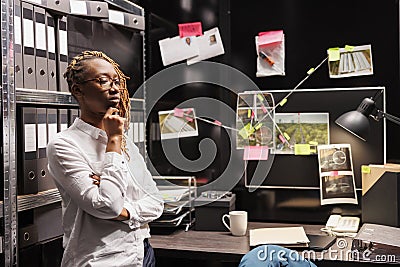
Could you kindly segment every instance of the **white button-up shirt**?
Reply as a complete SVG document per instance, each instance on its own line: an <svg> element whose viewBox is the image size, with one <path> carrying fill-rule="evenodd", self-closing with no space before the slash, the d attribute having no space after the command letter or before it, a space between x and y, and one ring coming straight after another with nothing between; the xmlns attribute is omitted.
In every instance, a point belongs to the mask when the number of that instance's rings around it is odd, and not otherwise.
<svg viewBox="0 0 400 267"><path fill-rule="evenodd" d="M163 210L163 202L155 183L152 178L138 149L132 142L126 142L130 158L115 152L106 152L107 138L106 132L87 123L77 118L72 126L58 134L49 143L47 149L50 174L53 176L62 198L63 224L64 234L63 241L64 253L61 266L81 267L86 266L96 266L103 267L142 266L144 253L143 240L150 237L148 223L161 215ZM130 219L126 221L111 220L118 217L124 207L129 211ZM90 175L94 173L101 177L100 186L95 185Z"/></svg>

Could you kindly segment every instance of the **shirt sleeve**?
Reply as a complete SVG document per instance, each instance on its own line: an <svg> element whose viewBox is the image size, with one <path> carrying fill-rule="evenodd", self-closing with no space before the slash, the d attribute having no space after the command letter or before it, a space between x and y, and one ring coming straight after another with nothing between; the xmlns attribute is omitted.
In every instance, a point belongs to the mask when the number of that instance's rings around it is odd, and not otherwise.
<svg viewBox="0 0 400 267"><path fill-rule="evenodd" d="M136 146L132 146L130 156L130 160L128 164L128 169L134 181L135 190L139 191L141 196L137 201L126 196L124 206L129 212L130 216L130 220L124 221L133 229L139 227L152 221L161 216L163 212L164 204L162 197L150 173L147 168L143 158L140 154Z"/></svg>
<svg viewBox="0 0 400 267"><path fill-rule="evenodd" d="M127 170L126 163L122 155L114 152L106 152L103 163L103 171L101 174L101 182L99 186L93 184L93 180L90 177L93 171L80 149L72 142L59 138L55 138L49 144L47 148L49 165L49 171L56 181L66 192L77 205L86 212L95 217L103 219L109 219L116 218L122 212L127 186L126 182Z"/></svg>

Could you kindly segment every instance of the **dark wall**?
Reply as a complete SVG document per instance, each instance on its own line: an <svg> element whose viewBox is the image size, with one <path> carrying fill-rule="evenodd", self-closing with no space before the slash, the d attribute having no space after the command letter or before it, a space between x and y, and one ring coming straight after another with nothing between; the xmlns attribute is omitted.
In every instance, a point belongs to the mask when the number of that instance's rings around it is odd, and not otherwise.
<svg viewBox="0 0 400 267"><path fill-rule="evenodd" d="M280 89L292 89L303 79L310 68L318 65L327 55L327 48L349 45L362 45L371 44L374 69L374 75L334 79L329 78L327 63L323 64L300 88L338 88L380 86L386 86L386 106L389 113L400 117L400 107L397 103L400 95L399 82L399 3L395 0L383 1L363 0L343 1L328 6L324 1L302 0L260 1L218 1L214 0L202 1L187 0L157 1L153 0L142 3L146 10L147 18L146 40L147 78L164 69L161 62L158 40L178 35L178 23L202 21L204 31L218 25L224 42L225 54L209 60L227 64L239 70L248 76L263 90ZM198 138L192 138L180 141L184 153L189 158L199 157L198 146L203 137L211 137L217 144L218 154L212 165L203 172L189 173L173 167L163 155L159 140L152 139L152 127L158 123L157 111L172 109L181 102L193 98L204 96L222 100L234 109L236 105L236 95L220 87L201 84L179 86L154 104L156 92L146 91L146 102L151 105L155 104L154 109L148 110L150 115L148 120L149 156L161 174L208 176L210 181L223 171L226 166L229 146L228 136L222 131L216 133L214 127L207 127L208 131L200 133ZM251 194L239 184L235 190L238 194L237 208L249 210L251 219L264 220L295 220L323 222L332 211L355 214L359 214L360 206L343 205L323 207L319 206L319 191L273 190L258 190ZM259 32L283 29L285 34L285 76L256 77L256 64L255 37ZM400 127L387 122L387 158L389 162L400 161L399 141L396 137L400 135ZM276 207L280 203L292 203L302 197L303 202L297 202L297 207L287 205L281 209ZM351 107L351 103L341 106L339 94L331 100L337 101L339 109ZM358 101L355 96L354 109L358 106L362 99ZM360 177L357 177L357 187L360 187ZM217 117L223 118L224 114L216 114ZM384 148L377 147L380 154ZM383 162L363 162L366 164ZM371 156L371 161L377 160Z"/></svg>
<svg viewBox="0 0 400 267"><path fill-rule="evenodd" d="M231 1L231 59L230 64L242 71L254 80L259 87L265 89L280 89L293 88L304 77L309 69L319 64L326 56L326 50L331 47L343 47L347 45L358 45L371 44L374 69L374 75L334 79L329 79L327 63L323 65L301 88L332 88L378 86L385 86L387 90L387 112L400 117L400 108L398 101L400 97L399 80L399 2L394 0L389 1L363 0L341 1L329 6L324 1L302 0L284 0L282 1L252 1L250 5L240 1ZM286 76L280 77L255 78L256 58L254 37L258 32L283 29L285 34L286 58ZM388 144L387 159L400 160L399 141L400 128L388 122ZM356 107L360 103L354 103Z"/></svg>

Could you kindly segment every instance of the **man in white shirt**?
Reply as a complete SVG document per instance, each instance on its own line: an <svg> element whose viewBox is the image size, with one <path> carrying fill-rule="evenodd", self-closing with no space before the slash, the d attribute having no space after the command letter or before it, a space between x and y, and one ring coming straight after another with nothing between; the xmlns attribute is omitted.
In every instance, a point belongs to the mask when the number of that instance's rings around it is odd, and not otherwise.
<svg viewBox="0 0 400 267"><path fill-rule="evenodd" d="M63 222L64 235L63 240L64 253L61 266L97 266L102 267L119 266L155 266L154 254L148 240L150 236L148 223L160 216L163 210L162 199L137 147L126 139L124 133L129 125L130 100L126 84L126 77L120 70L117 64L103 53L95 51L86 51L72 59L64 76L67 80L71 93L79 103L81 114L69 128L59 133L49 143L47 148L49 163L49 171L54 178L62 198Z"/></svg>

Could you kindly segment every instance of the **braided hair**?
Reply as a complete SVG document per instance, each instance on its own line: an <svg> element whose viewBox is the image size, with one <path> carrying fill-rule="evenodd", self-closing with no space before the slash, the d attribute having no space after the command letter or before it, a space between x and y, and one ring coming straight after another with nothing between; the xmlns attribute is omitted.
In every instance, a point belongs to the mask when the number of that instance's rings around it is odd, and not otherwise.
<svg viewBox="0 0 400 267"><path fill-rule="evenodd" d="M86 65L87 61L99 58L105 60L111 64L114 68L117 74L120 81L120 96L119 111L119 115L127 120L124 126L125 131L127 131L129 127L130 115L130 104L129 93L127 87L126 80L130 78L124 74L120 69L118 64L104 53L99 51L85 51L80 54L76 56L72 59L63 76L66 80L68 84L69 91L72 92L72 87L76 84L80 83L85 79L86 71ZM126 145L126 139L124 135L122 139L121 149L127 156L129 159L129 156Z"/></svg>

